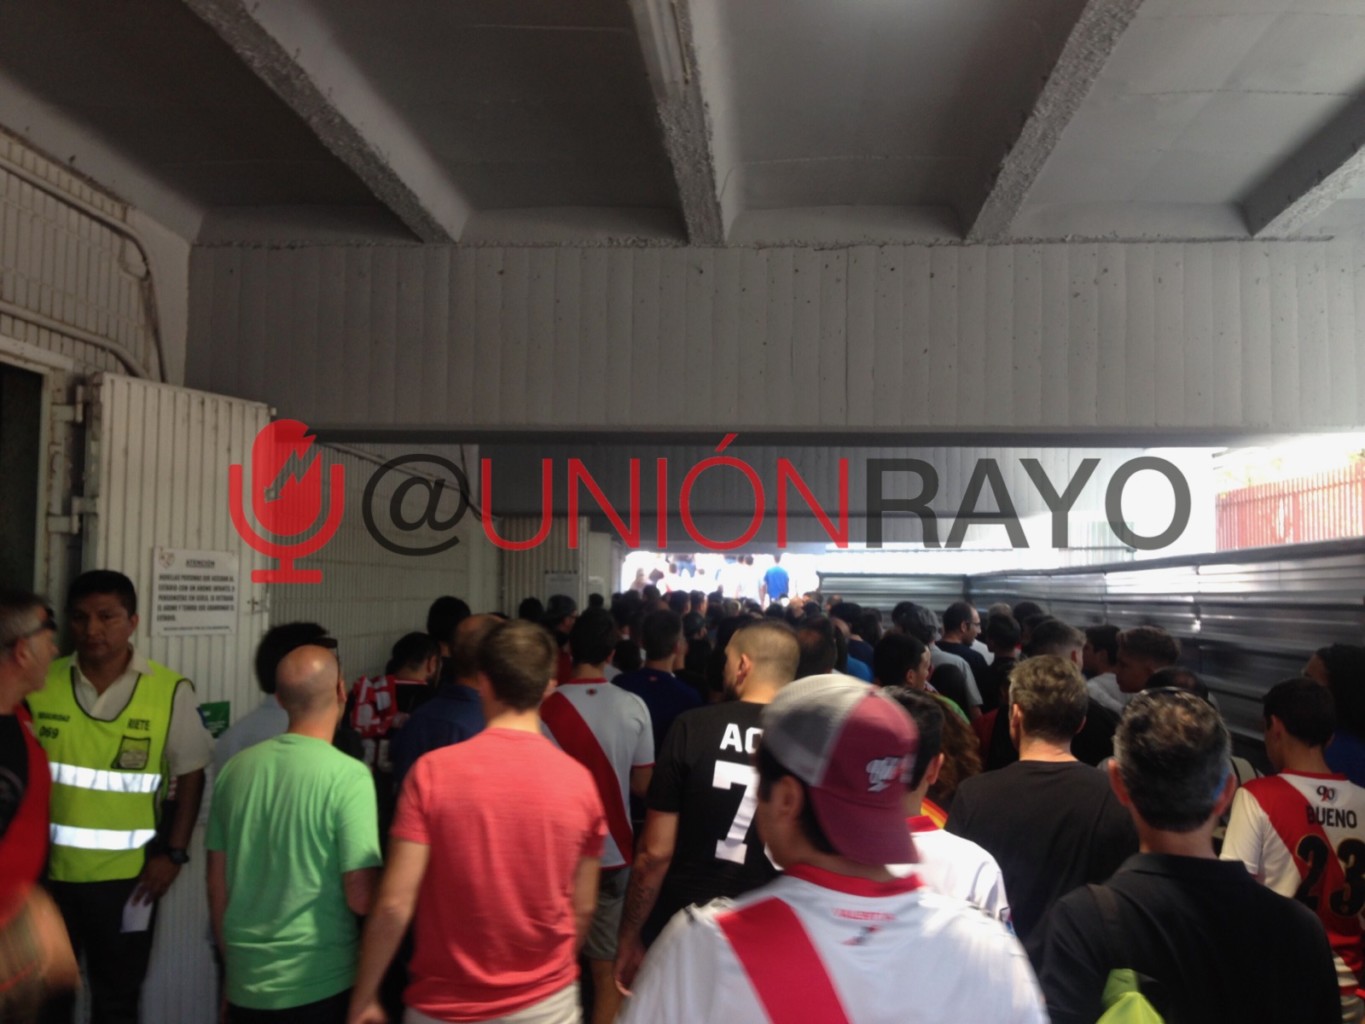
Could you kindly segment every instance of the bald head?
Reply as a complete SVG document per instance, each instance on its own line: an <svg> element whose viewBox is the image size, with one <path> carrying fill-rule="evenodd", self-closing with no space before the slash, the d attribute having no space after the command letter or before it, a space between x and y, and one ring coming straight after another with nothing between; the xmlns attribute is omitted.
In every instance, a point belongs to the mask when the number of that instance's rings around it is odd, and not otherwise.
<svg viewBox="0 0 1365 1024"><path fill-rule="evenodd" d="M478 669L477 656L479 648L483 641L501 622L497 616L486 614L477 614L464 619L457 627L451 654L453 671L456 679L472 687L476 685Z"/></svg>
<svg viewBox="0 0 1365 1024"><path fill-rule="evenodd" d="M296 718L308 718L328 714L334 714L339 702L339 688L340 670L336 656L331 650L318 646L306 645L294 649L280 661L276 674L276 696L279 703L289 714L292 723Z"/></svg>

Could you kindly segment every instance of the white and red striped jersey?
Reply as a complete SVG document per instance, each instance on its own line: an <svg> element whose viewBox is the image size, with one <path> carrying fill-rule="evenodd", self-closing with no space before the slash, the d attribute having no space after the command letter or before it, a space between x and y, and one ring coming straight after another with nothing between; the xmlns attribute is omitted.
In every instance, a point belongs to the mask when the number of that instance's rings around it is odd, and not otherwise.
<svg viewBox="0 0 1365 1024"><path fill-rule="evenodd" d="M1336 959L1342 989L1354 992L1365 966L1365 949L1362 945L1362 913L1365 909L1365 789L1351 783L1344 775L1286 772L1249 781L1235 796L1220 858L1242 861L1257 879L1278 893L1300 900L1314 910L1323 922Z"/></svg>
<svg viewBox="0 0 1365 1024"><path fill-rule="evenodd" d="M600 678L573 680L559 685L540 707L543 722L560 748L586 766L592 774L606 813L608 832L600 865L605 869L624 867L633 861L633 838L629 810L629 784L631 769L652 766L654 760L653 737L649 710L641 698Z"/></svg>
<svg viewBox="0 0 1365 1024"><path fill-rule="evenodd" d="M723 1021L729 1024L826 1024L843 1019L852 1024L915 1024L948 1021L988 1021L992 1024L1044 1024L1048 1018L1031 966L1019 942L1000 924L960 901L922 888L914 877L874 883L803 865L735 901L724 900L678 912L649 952L621 1019L622 1024L693 1024L700 1021ZM789 943L797 921L812 949L810 957L792 956L799 948L782 952L764 985L762 947ZM774 903L795 919L786 928L770 927ZM740 939L747 933L760 956L747 956Z"/></svg>
<svg viewBox="0 0 1365 1024"><path fill-rule="evenodd" d="M977 843L944 830L928 816L921 815L907 819L919 860L916 864L891 866L889 870L900 876L917 875L931 891L964 900L1008 926L1010 922L1009 906L1002 873L995 858Z"/></svg>

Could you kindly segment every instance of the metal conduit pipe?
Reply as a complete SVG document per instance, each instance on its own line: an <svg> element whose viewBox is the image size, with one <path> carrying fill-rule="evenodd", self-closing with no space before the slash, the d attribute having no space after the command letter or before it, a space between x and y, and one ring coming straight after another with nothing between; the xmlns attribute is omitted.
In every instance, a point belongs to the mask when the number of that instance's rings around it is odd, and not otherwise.
<svg viewBox="0 0 1365 1024"><path fill-rule="evenodd" d="M165 382L165 357L160 328L153 273L146 248L137 234L128 224L102 211L81 199L66 192L20 165L0 155L0 168L27 183L34 188L96 221L133 244L146 267L146 274L140 276L143 298L157 359L157 380ZM144 367L118 342L4 302L6 314L108 350L136 376L150 379L152 374Z"/></svg>
<svg viewBox="0 0 1365 1024"><path fill-rule="evenodd" d="M135 377L146 379L150 376L133 354L117 341L62 322L0 299L0 314L7 315L39 327L97 347L114 356Z"/></svg>

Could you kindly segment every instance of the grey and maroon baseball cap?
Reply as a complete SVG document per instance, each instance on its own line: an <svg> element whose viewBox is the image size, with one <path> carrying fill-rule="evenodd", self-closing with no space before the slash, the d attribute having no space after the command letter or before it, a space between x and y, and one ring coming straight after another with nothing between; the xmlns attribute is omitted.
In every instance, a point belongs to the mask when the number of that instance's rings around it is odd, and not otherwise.
<svg viewBox="0 0 1365 1024"><path fill-rule="evenodd" d="M849 859L865 865L908 864L916 860L902 805L918 746L918 734L912 718L895 702L859 680L844 675L832 674L804 678L784 686L761 714L764 748L809 787L815 817L837 851Z"/></svg>

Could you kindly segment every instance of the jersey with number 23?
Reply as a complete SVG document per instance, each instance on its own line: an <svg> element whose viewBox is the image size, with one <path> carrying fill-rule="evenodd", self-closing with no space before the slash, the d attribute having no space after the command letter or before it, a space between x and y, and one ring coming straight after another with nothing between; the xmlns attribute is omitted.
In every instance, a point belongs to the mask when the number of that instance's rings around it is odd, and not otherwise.
<svg viewBox="0 0 1365 1024"><path fill-rule="evenodd" d="M1354 991L1365 966L1365 950L1362 946L1362 913L1365 909L1365 789L1352 784L1345 776L1285 772L1248 782L1235 796L1221 856L1223 860L1241 860L1258 879L1276 892L1305 902L1323 921L1337 964L1342 991Z"/></svg>

